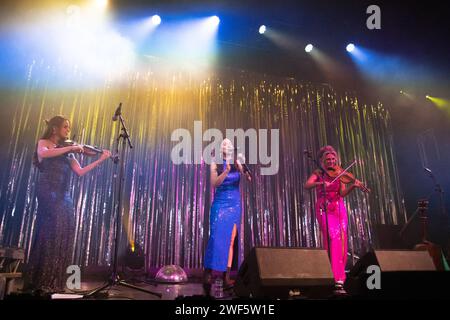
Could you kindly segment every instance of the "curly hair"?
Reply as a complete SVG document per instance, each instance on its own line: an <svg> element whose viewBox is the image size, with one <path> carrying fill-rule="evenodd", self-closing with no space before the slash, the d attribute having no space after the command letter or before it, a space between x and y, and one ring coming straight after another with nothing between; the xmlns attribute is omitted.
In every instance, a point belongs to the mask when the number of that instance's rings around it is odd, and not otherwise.
<svg viewBox="0 0 450 320"><path fill-rule="evenodd" d="M317 154L317 158L319 161L325 156L330 153L334 155L337 159L339 158L337 153L335 149L330 145L328 145L321 148L320 149Z"/></svg>

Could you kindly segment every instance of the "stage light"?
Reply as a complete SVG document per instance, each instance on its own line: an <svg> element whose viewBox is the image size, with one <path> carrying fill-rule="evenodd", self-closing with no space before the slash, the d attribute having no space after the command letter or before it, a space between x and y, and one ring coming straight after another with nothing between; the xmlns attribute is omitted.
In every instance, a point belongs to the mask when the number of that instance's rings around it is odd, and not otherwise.
<svg viewBox="0 0 450 320"><path fill-rule="evenodd" d="M261 25L259 28L259 32L260 34L264 34L266 30L266 26L265 25Z"/></svg>
<svg viewBox="0 0 450 320"><path fill-rule="evenodd" d="M413 99L411 100L415 99L413 95L409 94L409 93L402 90L400 90L400 94L404 97L409 99Z"/></svg>
<svg viewBox="0 0 450 320"><path fill-rule="evenodd" d="M348 44L346 48L347 52L351 52L354 51L355 47L355 45L351 43L349 44Z"/></svg>
<svg viewBox="0 0 450 320"><path fill-rule="evenodd" d="M119 259L119 263L123 268L122 270L129 275L135 275L141 273L145 271L145 255L143 251L139 245L135 245L133 241L128 246L125 252Z"/></svg>
<svg viewBox="0 0 450 320"><path fill-rule="evenodd" d="M148 46L148 54L153 56L162 57L170 61L174 64L181 65L185 68L192 70L195 74L199 74L208 69L212 66L216 59L218 26L220 21L218 16L211 16L189 19L184 19L177 23L171 22L168 24L164 21L165 27L159 31L159 36L151 38L151 46Z"/></svg>
<svg viewBox="0 0 450 320"><path fill-rule="evenodd" d="M427 95L426 98L432 102L438 107L441 108L446 108L450 113L450 99L435 97Z"/></svg>
<svg viewBox="0 0 450 320"><path fill-rule="evenodd" d="M307 52L311 52L313 49L313 45L312 44L308 44L305 48L306 53Z"/></svg>
<svg viewBox="0 0 450 320"><path fill-rule="evenodd" d="M95 0L96 5L101 8L106 8L108 4L108 0Z"/></svg>
<svg viewBox="0 0 450 320"><path fill-rule="evenodd" d="M219 17L217 16L213 16L208 19L208 24L212 27L217 27L219 25L220 21Z"/></svg>
<svg viewBox="0 0 450 320"><path fill-rule="evenodd" d="M426 97L433 105L446 114L447 114L448 117L450 117L450 99L442 98L426 95Z"/></svg>
<svg viewBox="0 0 450 320"><path fill-rule="evenodd" d="M161 19L159 15L153 15L151 18L152 24L155 26L159 25L161 23Z"/></svg>

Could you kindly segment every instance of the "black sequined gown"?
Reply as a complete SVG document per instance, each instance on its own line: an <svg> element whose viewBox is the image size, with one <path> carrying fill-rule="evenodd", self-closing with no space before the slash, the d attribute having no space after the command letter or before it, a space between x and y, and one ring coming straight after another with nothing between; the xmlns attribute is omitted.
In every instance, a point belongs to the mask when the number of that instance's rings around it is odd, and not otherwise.
<svg viewBox="0 0 450 320"><path fill-rule="evenodd" d="M66 290L66 280L71 275L66 273L67 267L72 264L73 245L75 229L75 221L73 201L69 193L69 183L71 172L70 164L73 154L67 154L61 156L43 159L39 166L40 172L37 187L37 193L38 205L32 249L25 276L27 288L38 289L47 292L60 292Z"/></svg>

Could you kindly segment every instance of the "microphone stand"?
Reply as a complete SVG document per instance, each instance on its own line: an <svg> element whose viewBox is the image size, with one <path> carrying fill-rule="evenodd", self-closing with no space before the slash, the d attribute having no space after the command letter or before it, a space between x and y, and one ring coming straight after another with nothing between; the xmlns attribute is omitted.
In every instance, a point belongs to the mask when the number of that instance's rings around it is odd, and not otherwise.
<svg viewBox="0 0 450 320"><path fill-rule="evenodd" d="M443 218L446 217L446 212L444 198L444 192L441 186L437 181L434 175L430 169L426 168L424 168L431 178L432 179L435 186L433 193L437 192L439 194L440 208L441 213Z"/></svg>
<svg viewBox="0 0 450 320"><path fill-rule="evenodd" d="M113 260L113 270L107 283L84 296L89 297L96 295L99 292L117 285L120 285L146 293L154 295L160 298L163 296L159 293L153 292L128 283L124 280L120 279L118 272L118 255L121 226L122 196L122 184L124 179L125 151L128 142L129 149L133 148L130 138L121 113L116 111L116 114L113 119L114 120L118 117L120 124L118 128L118 132L121 131L116 140L116 156L119 152L120 142L122 147L120 152L121 156L113 158L116 165L120 162L120 167L118 185L118 187L116 182L116 195L117 199L115 205L116 222L115 239L115 244Z"/></svg>
<svg viewBox="0 0 450 320"><path fill-rule="evenodd" d="M448 235L449 227L449 218L446 211L444 197L444 192L441 186L438 182L436 178L430 169L424 167L424 169L429 175L433 181L434 185L434 189L430 196L429 197L430 199L432 194L437 193L439 194L440 212L440 217L441 221L440 222L445 225L444 226L445 230L443 232ZM446 243L441 243L441 245L446 246L448 246L449 241L447 237ZM440 233L439 236L440 238Z"/></svg>
<svg viewBox="0 0 450 320"><path fill-rule="evenodd" d="M320 163L316 159L312 157L309 151L306 151L307 156L310 160L314 162L316 166L320 169L322 177L323 182L322 186L324 197L323 210L323 214L325 214L326 225L325 229L326 233L327 245L327 252L330 262L331 260L331 248L329 230L328 219L328 215L327 211L328 203L326 187L325 182L326 171Z"/></svg>
<svg viewBox="0 0 450 320"><path fill-rule="evenodd" d="M448 223L446 213L444 198L444 192L430 169L424 167L424 169L428 174L433 181L434 185L434 190L430 192L427 197L420 200L419 203L428 203L433 195L434 193L439 193L440 209L442 217L446 221L442 221L446 223L445 227L448 228ZM422 220L427 218L423 214L423 210L420 211L421 207L420 205L413 214L405 223L405 224L399 233L400 236L403 240L403 235L406 230L418 214L422 213L420 216ZM427 236L422 236L423 240ZM426 229L422 232L426 233Z"/></svg>

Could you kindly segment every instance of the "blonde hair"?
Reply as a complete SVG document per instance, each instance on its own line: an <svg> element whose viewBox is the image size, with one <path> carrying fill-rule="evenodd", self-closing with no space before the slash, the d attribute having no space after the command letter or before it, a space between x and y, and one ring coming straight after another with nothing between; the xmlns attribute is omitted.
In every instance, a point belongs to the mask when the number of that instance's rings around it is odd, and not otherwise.
<svg viewBox="0 0 450 320"><path fill-rule="evenodd" d="M339 157L336 151L331 145L327 145L327 146L322 147L317 154L317 157L319 161L322 161L323 157L324 157L328 154L333 154L336 158L339 163L340 161Z"/></svg>

